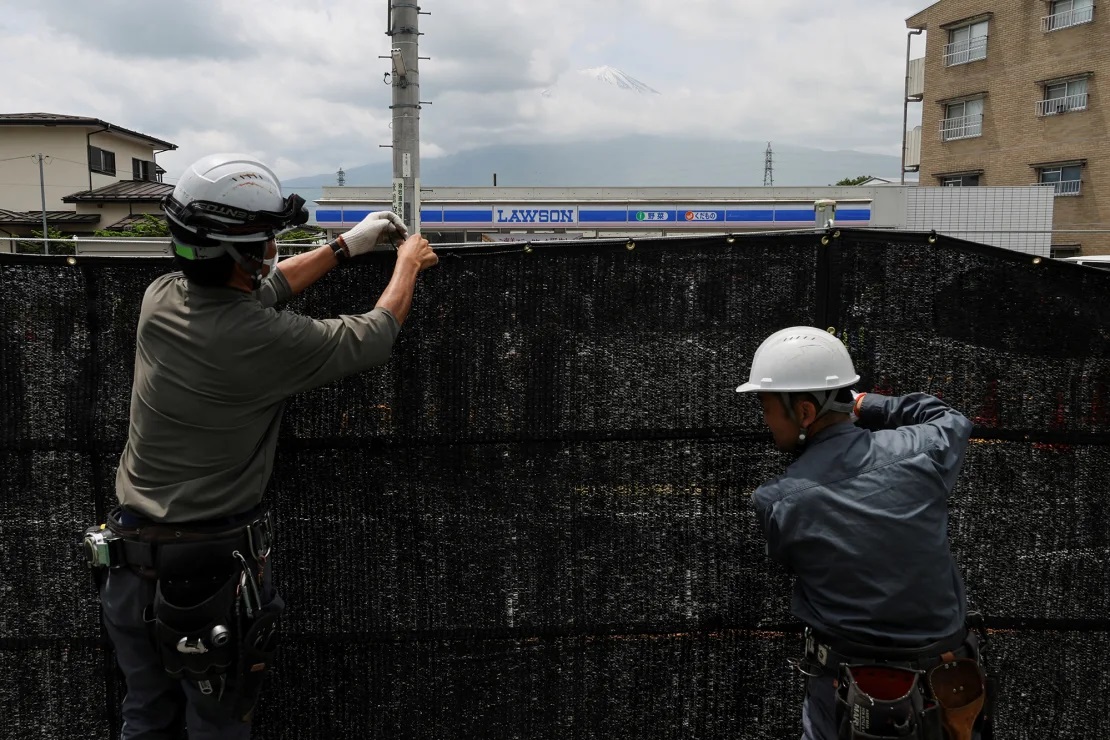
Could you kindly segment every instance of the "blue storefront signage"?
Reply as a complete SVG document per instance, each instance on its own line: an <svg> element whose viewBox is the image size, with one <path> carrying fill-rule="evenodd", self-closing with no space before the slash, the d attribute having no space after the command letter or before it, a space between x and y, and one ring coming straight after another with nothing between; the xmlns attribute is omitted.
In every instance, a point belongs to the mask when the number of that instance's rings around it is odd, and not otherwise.
<svg viewBox="0 0 1110 740"><path fill-rule="evenodd" d="M519 205L493 207L493 222L498 225L505 224L578 224L577 206Z"/></svg>
<svg viewBox="0 0 1110 740"><path fill-rule="evenodd" d="M746 229L761 228L800 228L814 226L815 215L812 202L780 202L776 203L692 204L623 206L600 204L475 204L434 206L423 204L421 210L421 223L437 225L435 230L466 230L550 227L556 228L577 227L630 230L647 228L694 229L725 232L730 228ZM321 227L351 227L372 211L389 209L389 203L316 209L314 222ZM843 204L836 213L836 223L846 226L868 226L871 218L871 203Z"/></svg>

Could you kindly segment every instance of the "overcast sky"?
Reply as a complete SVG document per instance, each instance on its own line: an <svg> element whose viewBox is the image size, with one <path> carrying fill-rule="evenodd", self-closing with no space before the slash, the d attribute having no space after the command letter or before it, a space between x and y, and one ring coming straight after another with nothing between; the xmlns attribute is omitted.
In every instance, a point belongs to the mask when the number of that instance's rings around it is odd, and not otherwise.
<svg viewBox="0 0 1110 740"><path fill-rule="evenodd" d="M609 138L624 133L660 133L774 142L899 155L902 127L906 18L931 4L925 0L840 0L823 4L805 0L529 0L421 0L421 27L421 99L430 101L421 118L422 157L428 158L493 143ZM172 182L189 162L213 151L244 151L268 161L283 179L389 159L390 89L382 82L390 40L385 34L387 0L37 0L8 6L0 17L0 65L6 72L1 99L4 113L45 112L95 117L175 143L179 150L158 155ZM612 66L658 90L660 95L625 94L585 78L578 69ZM920 116L911 105L911 126ZM916 38L913 57L924 49Z"/></svg>

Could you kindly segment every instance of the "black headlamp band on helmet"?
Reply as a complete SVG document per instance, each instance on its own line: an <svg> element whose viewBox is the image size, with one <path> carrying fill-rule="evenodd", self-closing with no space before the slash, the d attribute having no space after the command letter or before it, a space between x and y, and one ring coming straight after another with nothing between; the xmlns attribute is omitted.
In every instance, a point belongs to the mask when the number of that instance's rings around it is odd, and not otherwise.
<svg viewBox="0 0 1110 740"><path fill-rule="evenodd" d="M303 198L296 194L292 194L285 199L282 211L250 211L214 202L198 200L184 205L169 195L162 200L162 207L169 217L183 226L195 231L202 236L242 236L263 233L270 237L288 227L301 225L307 222L309 215Z"/></svg>

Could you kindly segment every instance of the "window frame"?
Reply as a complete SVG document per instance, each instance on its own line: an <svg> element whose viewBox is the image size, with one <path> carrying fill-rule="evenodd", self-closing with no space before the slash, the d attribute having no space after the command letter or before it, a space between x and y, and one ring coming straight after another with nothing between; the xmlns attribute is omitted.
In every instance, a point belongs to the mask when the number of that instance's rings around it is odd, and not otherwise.
<svg viewBox="0 0 1110 740"><path fill-rule="evenodd" d="M1048 7L1049 15L1042 17L1042 31L1047 33L1086 24L1092 22L1095 4L1092 0L1050 0ZM1065 14L1072 14L1068 23L1059 23L1056 19ZM1086 16L1080 20L1075 20L1084 9L1088 9ZM1069 6L1065 9L1061 9L1064 4Z"/></svg>
<svg viewBox="0 0 1110 740"><path fill-rule="evenodd" d="M1083 163L1049 163L1036 166L1037 178L1037 185L1052 185L1055 191L1054 196L1078 196L1082 194L1082 175ZM1072 178L1065 178L1065 171L1074 170L1076 177ZM1056 179L1046 179L1046 175L1056 173ZM1074 190L1069 186L1065 186L1064 183L1076 183Z"/></svg>
<svg viewBox="0 0 1110 740"><path fill-rule="evenodd" d="M115 177L117 172L115 153L111 151L89 144L87 156L90 171L99 174Z"/></svg>
<svg viewBox="0 0 1110 740"><path fill-rule="evenodd" d="M941 122L941 141L946 142L981 137L983 124L985 117L985 95L981 94L975 96L942 102L944 107ZM978 112L968 114L968 105L972 103L977 103ZM959 126L948 126L948 122L964 119L964 123ZM962 115L952 115L953 110L957 106L961 107ZM979 117L977 124L967 121L975 116ZM975 129L974 133L967 132Z"/></svg>
<svg viewBox="0 0 1110 740"><path fill-rule="evenodd" d="M965 174L959 174L943 175L939 176L940 184L941 187L976 187L980 186L981 173L967 173ZM969 180L974 180L974 182L966 182Z"/></svg>
<svg viewBox="0 0 1110 740"><path fill-rule="evenodd" d="M146 160L134 157L132 159L132 172L133 180L149 182L157 182L157 167L155 162L151 160Z"/></svg>
<svg viewBox="0 0 1110 740"><path fill-rule="evenodd" d="M947 28L948 40L944 48L943 61L945 67L956 66L986 59L988 55L987 47L990 34L990 18L980 18ZM981 35L975 36L974 31L977 26L982 26L984 31ZM957 38L961 31L966 31L966 39ZM959 43L965 47L958 50L953 50ZM983 39L981 44L975 43L979 39Z"/></svg>

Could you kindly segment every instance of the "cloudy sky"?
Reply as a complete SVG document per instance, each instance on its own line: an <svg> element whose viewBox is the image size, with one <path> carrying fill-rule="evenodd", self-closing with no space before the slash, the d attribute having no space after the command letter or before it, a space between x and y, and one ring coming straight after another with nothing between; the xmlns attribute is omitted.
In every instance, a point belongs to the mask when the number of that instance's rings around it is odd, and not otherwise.
<svg viewBox="0 0 1110 740"><path fill-rule="evenodd" d="M421 117L422 157L434 157L492 143L600 139L626 133L673 134L777 142L898 155L901 140L906 18L930 4L925 0L843 0L819 5L809 0L525 0L421 0L421 27L421 98L430 102ZM389 158L390 89L383 82L390 40L385 34L387 0L95 0L40 0L8 6L0 17L0 64L5 71L2 113L47 112L96 117L173 142L180 148L158 156L171 182L191 160L213 151L245 151L268 161L282 178L329 172ZM659 95L623 93L582 76L579 69L614 66L658 91ZM918 38L912 56L922 55Z"/></svg>

